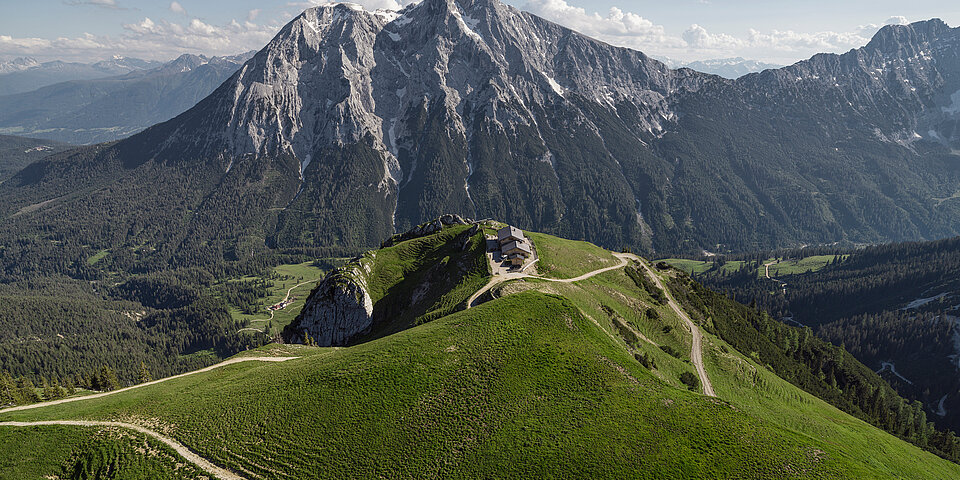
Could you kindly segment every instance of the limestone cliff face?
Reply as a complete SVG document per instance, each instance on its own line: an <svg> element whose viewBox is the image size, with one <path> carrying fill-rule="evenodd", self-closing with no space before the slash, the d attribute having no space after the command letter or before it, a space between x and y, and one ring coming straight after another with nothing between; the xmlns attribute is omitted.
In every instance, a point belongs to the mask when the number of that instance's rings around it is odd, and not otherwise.
<svg viewBox="0 0 960 480"><path fill-rule="evenodd" d="M300 315L293 323L289 336L292 341L300 342L304 341L303 332L307 333L318 346L345 346L354 338L369 332L373 322L373 302L367 290L366 276L370 273L372 258L363 257L330 272L310 296Z"/></svg>
<svg viewBox="0 0 960 480"><path fill-rule="evenodd" d="M426 265L425 280L417 287L421 295L414 294L412 298L396 298L378 299L378 302L386 301L386 305L378 303L376 315L373 301L369 293L368 281L377 258L377 251L371 251L345 265L330 272L307 299L303 311L285 330L285 337L290 341L299 343L305 341L304 333L318 346L343 346L353 343L360 337L370 332L375 322L383 322L387 316L393 319L399 315L398 309L421 308L420 315L426 312L425 304L417 303L432 284L455 284L459 281L442 277L433 264ZM384 248L409 240L435 234L442 231L446 227L456 225L469 225L473 222L457 215L445 214L432 221L419 225L407 232L395 235L383 243ZM481 230L475 223L472 228L466 230L450 241L462 251L466 251L472 238Z"/></svg>

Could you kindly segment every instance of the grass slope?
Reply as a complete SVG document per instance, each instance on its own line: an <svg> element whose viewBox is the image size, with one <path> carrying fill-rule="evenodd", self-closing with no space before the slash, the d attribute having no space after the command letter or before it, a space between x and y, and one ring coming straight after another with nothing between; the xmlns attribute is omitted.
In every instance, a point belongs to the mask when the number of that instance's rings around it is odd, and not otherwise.
<svg viewBox="0 0 960 480"><path fill-rule="evenodd" d="M180 439L201 455L238 470L285 478L311 478L319 465L331 477L413 477L432 476L473 478L494 472L505 477L540 476L683 478L700 477L757 477L782 474L784 465L807 459L813 443L788 431L778 432L720 402L712 402L691 393L666 387L615 346L566 299L528 291L351 349L327 350L288 364L226 369L93 401L9 414L4 418L159 418ZM816 464L817 471L839 473L840 465L830 459Z"/></svg>
<svg viewBox="0 0 960 480"><path fill-rule="evenodd" d="M315 266L315 262L310 261L297 264L284 264L276 266L271 270L272 274L265 277L270 284L269 294L259 300L263 307L262 311L254 314L246 314L238 307L231 305L229 309L231 315L234 319L245 323L249 323L249 327L263 330L265 326L271 326L271 330L279 331L294 320L301 310L311 290L323 276L325 272L323 268ZM287 295L288 291L293 302L285 308L275 311L272 320L267 308L284 300ZM247 281L256 280L260 277L249 276L238 279L232 279L227 281Z"/></svg>
<svg viewBox="0 0 960 480"><path fill-rule="evenodd" d="M545 276L556 278L573 278L591 271L617 264L618 260L612 256L610 252L588 242L570 240L533 232L525 232L526 236L533 242L540 260L536 265L537 271Z"/></svg>
<svg viewBox="0 0 960 480"><path fill-rule="evenodd" d="M505 478L957 478L960 468L864 423L797 389L711 334L705 336L704 359L720 398L703 397L680 384L680 374L694 371L689 361L690 334L652 291L622 270L614 270L571 285L532 279L510 282L497 288L494 300L348 348L317 348L276 344L246 354L298 355L302 358L278 364L238 364L102 398L0 415L0 420L98 419L149 422L209 460L253 478L315 478L319 472L333 478L486 478L493 474ZM388 255L379 250L372 278L392 288L419 277L405 274L409 259L400 253L418 244L405 242ZM17 457L0 450L0 461L15 465ZM654 360L649 369L637 360L640 353ZM429 237L420 246L442 247Z"/></svg>
<svg viewBox="0 0 960 480"><path fill-rule="evenodd" d="M794 387L784 384L772 407L744 401L743 391L734 391L731 402L710 399L665 384L641 366L567 298L532 291L515 294L388 337L345 349L286 347L284 353L298 352L305 357L281 364L233 366L100 399L0 415L0 420L77 418L94 419L156 419L179 440L204 457L241 472L275 478L312 478L319 467L330 477L439 477L478 478L497 472L501 477L706 478L881 478L894 476L948 479L960 469L835 411L832 417L861 438L856 449L838 441L835 424L821 422L822 414L799 422L815 424L817 436L782 424L786 421L760 408L785 416L797 428L796 409L784 402L783 396L802 397ZM809 413L831 408L810 399ZM719 379L725 370L713 369L712 374Z"/></svg>
<svg viewBox="0 0 960 480"><path fill-rule="evenodd" d="M395 245L367 252L349 268L367 288L373 304L373 328L366 340L397 332L418 324L428 322L466 307L466 300L489 280L490 270L485 254L486 246L483 233L465 225L450 225L433 234L400 242Z"/></svg>
<svg viewBox="0 0 960 480"><path fill-rule="evenodd" d="M113 428L61 426L0 427L0 480L49 479L65 478L76 479L123 479L127 480L180 479L197 479L206 478L201 470L186 462L170 448L140 433Z"/></svg>
<svg viewBox="0 0 960 480"><path fill-rule="evenodd" d="M821 270L835 260L839 256L833 255L816 255L792 260L785 260L777 263L770 266L770 275L774 277L815 272ZM840 255L840 259L846 259L850 255Z"/></svg>
<svg viewBox="0 0 960 480"><path fill-rule="evenodd" d="M795 432L820 444L810 451L812 456L839 456L853 461L845 464L839 476L849 478L951 478L960 468L847 414L776 376L750 356L742 354L717 336L704 332L704 359L709 375L720 398L735 408L763 421L765 427ZM673 387L683 388L678 376L686 372L694 373L693 366L689 363L690 337L670 309L658 304L651 294L634 284L621 269L572 284L551 284L543 282L518 282L501 288L500 295L533 289L560 294L572 301L588 318L592 319L624 348L633 353L651 357L656 366L651 373ZM627 323L646 339L623 333L618 321ZM679 350L681 355L677 358L665 352L663 346ZM656 316L648 315L649 307L658 311ZM814 472L796 472L801 477Z"/></svg>
<svg viewBox="0 0 960 480"><path fill-rule="evenodd" d="M769 258L758 264L756 275L762 279L765 275L765 270L763 264L770 263L769 272L772 277L799 274L819 271L835 260L836 255L812 255L807 257L779 260L775 258ZM731 274L738 271L747 262L741 261L727 261L717 269L713 261L707 261L678 258L668 258L660 260L682 271L695 276L706 274ZM840 255L844 259L850 255Z"/></svg>

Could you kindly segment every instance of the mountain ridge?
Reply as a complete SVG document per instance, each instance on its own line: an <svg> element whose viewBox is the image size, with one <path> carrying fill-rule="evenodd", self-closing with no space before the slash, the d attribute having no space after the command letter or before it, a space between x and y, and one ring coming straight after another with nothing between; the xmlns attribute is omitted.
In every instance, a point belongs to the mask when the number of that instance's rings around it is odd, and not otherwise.
<svg viewBox="0 0 960 480"><path fill-rule="evenodd" d="M19 135L49 138L81 144L116 140L173 117L192 107L199 100L205 97L234 72L251 55L247 54L225 57L212 57L184 54L176 59L151 69L130 72L124 75L88 80L77 80L46 86L30 92L0 96L0 131L13 132Z"/></svg>
<svg viewBox="0 0 960 480"><path fill-rule="evenodd" d="M162 62L115 56L114 58L90 63L68 62L59 60L40 62L30 57L19 57L7 62L0 62L0 90L4 95L28 92L44 86L66 81L102 78L154 68L160 66Z"/></svg>
<svg viewBox="0 0 960 480"><path fill-rule="evenodd" d="M933 205L930 199L948 196L960 187L960 168L949 151L959 142L949 101L960 67L951 46L958 32L937 21L884 27L869 46L840 55L818 55L803 63L729 80L687 69L673 70L637 51L611 46L493 0L466 2L427 0L396 12L368 11L341 3L310 8L286 25L271 42L209 96L184 113L115 145L93 149L109 163L64 161L63 167L85 177L124 183L140 175L178 175L176 168L195 169L199 196L186 211L208 211L207 224L233 224L218 235L215 251L321 248L344 253L378 244L381 239L450 211L469 217L501 218L525 227L642 251L735 251L809 243L860 242L949 236L960 232L952 217L960 212L952 205ZM39 164L5 185L18 208L48 200L58 181ZM183 241L209 243L209 227L199 224ZM102 168L117 160L123 167L120 180ZM129 246L154 241L133 236L118 241ZM159 191L149 202L164 204L167 192ZM242 207L223 204L227 198L241 198ZM887 62L885 75L868 70Z"/></svg>

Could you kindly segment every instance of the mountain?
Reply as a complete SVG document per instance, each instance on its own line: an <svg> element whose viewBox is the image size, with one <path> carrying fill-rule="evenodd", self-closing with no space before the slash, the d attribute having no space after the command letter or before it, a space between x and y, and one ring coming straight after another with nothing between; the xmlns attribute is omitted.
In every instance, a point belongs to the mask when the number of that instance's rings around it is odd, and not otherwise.
<svg viewBox="0 0 960 480"><path fill-rule="evenodd" d="M958 31L937 20L883 28L867 46L841 55L823 54L792 66L729 80L687 69L672 70L636 51L608 45L493 0L426 0L399 12L369 11L344 3L305 10L212 94L181 115L119 143L91 147L33 165L0 188L9 203L0 209L8 217L0 227L0 243L25 229L43 228L44 235L80 232L78 250L67 257L85 258L104 248L139 251L129 261L144 268L235 259L270 250L346 255L445 212L504 219L528 228L589 240L608 247L664 252L739 251L807 244L935 238L957 234L960 204L934 202L960 189L954 95L959 90ZM8 216L27 206L41 205L28 215Z"/></svg>
<svg viewBox="0 0 960 480"><path fill-rule="evenodd" d="M734 58L702 60L682 64L677 67L688 68L701 72L718 75L730 79L736 79L750 73L755 73L770 69L777 69L783 66L754 60L748 60L741 57Z"/></svg>
<svg viewBox="0 0 960 480"><path fill-rule="evenodd" d="M39 62L35 59L26 57L17 58L11 61L0 63L0 95L8 95L32 91L40 87L73 80L86 80L120 75L138 71L152 69L162 65L162 62L143 60L116 56L111 59L88 64L62 61Z"/></svg>
<svg viewBox="0 0 960 480"><path fill-rule="evenodd" d="M935 444L950 435L938 432L876 376L845 353L701 287L675 270L658 268L635 256L609 252L592 245L525 231L541 259L525 272L534 278L503 278L497 283L486 255L486 237L502 225L492 221L474 223L450 216L418 228L330 273L311 295L299 321L344 318L337 315L316 315L323 304L330 314L369 297L377 323L366 338L336 348L277 343L244 352L222 364L170 378L113 391L95 374L99 395L82 389L67 401L0 409L0 459L10 476L26 478L104 471L123 478L197 478L208 472L220 478L315 478L319 469L333 478L488 478L492 473L507 478L956 478L960 467L871 425L875 413L848 414L832 405L865 396L891 423L905 428L896 435ZM24 393L15 380L0 373L0 403ZM326 295L339 288L343 303ZM485 283L493 287L472 301Z"/></svg>
<svg viewBox="0 0 960 480"><path fill-rule="evenodd" d="M152 125L172 118L193 106L233 74L251 54L226 57L208 57L185 54L175 60L158 67L129 73L125 75L91 80L78 80L55 84L24 93L0 96L0 130L28 136L35 136L82 144L116 140L130 135Z"/></svg>
<svg viewBox="0 0 960 480"><path fill-rule="evenodd" d="M40 63L36 59L29 57L19 57L9 61L0 62L0 75L29 69L39 67Z"/></svg>
<svg viewBox="0 0 960 480"><path fill-rule="evenodd" d="M0 135L0 183L16 173L29 164L48 156L70 149L72 145L46 140L4 135Z"/></svg>

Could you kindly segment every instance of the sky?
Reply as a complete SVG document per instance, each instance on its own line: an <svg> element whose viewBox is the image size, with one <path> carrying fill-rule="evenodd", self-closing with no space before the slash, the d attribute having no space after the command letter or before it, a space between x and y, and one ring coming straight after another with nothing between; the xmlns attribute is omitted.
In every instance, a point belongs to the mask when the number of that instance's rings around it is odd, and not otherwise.
<svg viewBox="0 0 960 480"><path fill-rule="evenodd" d="M940 18L952 26L960 25L960 2L953 0L831 0L808 0L800 2L738 0L502 0L514 6L612 44L634 48L654 57L686 61L738 57L786 65L822 52L840 53L863 46L882 25ZM327 1L253 0L0 0L0 61L28 55L42 61L55 60L90 62L111 58L116 55L166 61L183 53L229 55L262 48L282 26L304 9ZM413 0L353 0L369 8L399 8Z"/></svg>

